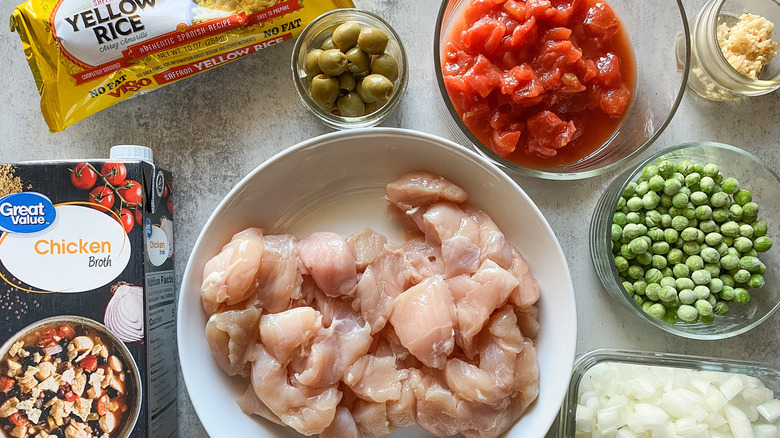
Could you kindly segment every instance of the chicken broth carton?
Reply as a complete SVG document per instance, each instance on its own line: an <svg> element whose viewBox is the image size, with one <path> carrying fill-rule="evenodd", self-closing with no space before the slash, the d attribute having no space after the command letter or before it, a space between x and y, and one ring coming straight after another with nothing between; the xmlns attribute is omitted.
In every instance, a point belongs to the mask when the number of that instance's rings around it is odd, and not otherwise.
<svg viewBox="0 0 780 438"><path fill-rule="evenodd" d="M177 397L172 179L171 173L155 165L149 148L134 146L115 146L109 160L35 162L0 165L0 353L0 437L124 438L129 437L169 438L177 436Z"/></svg>

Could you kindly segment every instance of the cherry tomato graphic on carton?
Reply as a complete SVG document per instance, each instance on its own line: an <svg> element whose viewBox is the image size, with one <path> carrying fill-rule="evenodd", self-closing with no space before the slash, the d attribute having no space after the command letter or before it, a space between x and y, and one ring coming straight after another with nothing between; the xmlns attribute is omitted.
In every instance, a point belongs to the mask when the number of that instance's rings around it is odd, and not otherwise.
<svg viewBox="0 0 780 438"><path fill-rule="evenodd" d="M108 162L104 164L101 168L101 173L108 183L115 187L121 185L125 180L127 176L127 169L123 163Z"/></svg>
<svg viewBox="0 0 780 438"><path fill-rule="evenodd" d="M126 233L130 233L135 223L135 217L133 212L129 209L123 208L120 213L118 220L123 227Z"/></svg>
<svg viewBox="0 0 780 438"><path fill-rule="evenodd" d="M96 187L91 191L89 196L89 200L92 204L91 207L101 211L107 212L113 207L114 203L114 193L110 188L106 187Z"/></svg>
<svg viewBox="0 0 780 438"><path fill-rule="evenodd" d="M84 190L93 188L97 179L97 175L93 168L86 163L83 162L78 164L71 170L71 174L70 176L73 187Z"/></svg>
<svg viewBox="0 0 780 438"><path fill-rule="evenodd" d="M170 197L167 202L167 208L170 214L173 214L173 199L174 198Z"/></svg>
<svg viewBox="0 0 780 438"><path fill-rule="evenodd" d="M117 190L118 195L128 204L138 206L140 206L143 200L143 190L141 185L138 181L128 180Z"/></svg>
<svg viewBox="0 0 780 438"><path fill-rule="evenodd" d="M140 227L143 222L143 214L140 208L136 209L133 211L135 223L138 224Z"/></svg>

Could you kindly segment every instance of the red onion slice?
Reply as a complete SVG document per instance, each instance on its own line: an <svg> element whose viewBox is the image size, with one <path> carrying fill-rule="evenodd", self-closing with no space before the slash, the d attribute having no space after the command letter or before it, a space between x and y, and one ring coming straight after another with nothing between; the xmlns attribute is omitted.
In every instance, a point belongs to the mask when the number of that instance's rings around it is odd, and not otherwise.
<svg viewBox="0 0 780 438"><path fill-rule="evenodd" d="M112 288L113 296L109 302L106 309L104 321L106 327L112 331L123 341L129 343L142 341L144 337L144 311L143 288L125 283L119 283Z"/></svg>

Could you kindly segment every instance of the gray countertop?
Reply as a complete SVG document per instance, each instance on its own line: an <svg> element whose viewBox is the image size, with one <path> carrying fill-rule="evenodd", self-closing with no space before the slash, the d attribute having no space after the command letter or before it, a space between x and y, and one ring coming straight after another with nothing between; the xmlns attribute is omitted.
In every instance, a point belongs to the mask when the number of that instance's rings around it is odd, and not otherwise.
<svg viewBox="0 0 780 438"><path fill-rule="evenodd" d="M153 147L156 161L174 172L176 198L176 274L180 281L191 247L212 210L233 185L249 171L278 152L298 142L330 131L303 108L289 79L289 61L293 43L286 43L105 110L56 134L49 134L39 110L39 98L17 35L4 30L0 31L0 161L106 157L111 144L141 144ZM780 361L780 312L748 333L727 340L707 342L688 340L671 335L639 322L610 301L591 264L588 246L587 229L595 202L613 175L606 175L582 181L554 182L518 177L514 178L537 204L556 233L567 258L575 286L578 314L578 353L598 348L634 349L753 360L778 365ZM736 103L712 103L687 92L675 117L662 136L642 156L678 143L702 140L719 141L744 148L780 171L780 94L776 93ZM443 120L431 102L439 98L433 71L432 47L433 29L439 2L428 0L355 0L357 5L385 17L397 30L406 46L412 69L408 91L396 113L384 125L424 131L452 139ZM183 382L179 387L180 437L207 437L190 403ZM0 17L8 17L20 0L0 0ZM683 0L689 16L697 12L704 0Z"/></svg>

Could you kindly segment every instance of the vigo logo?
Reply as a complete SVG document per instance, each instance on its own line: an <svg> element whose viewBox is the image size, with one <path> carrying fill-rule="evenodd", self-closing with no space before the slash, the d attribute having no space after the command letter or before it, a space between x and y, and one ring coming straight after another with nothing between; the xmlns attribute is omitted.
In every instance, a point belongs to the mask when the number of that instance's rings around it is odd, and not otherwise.
<svg viewBox="0 0 780 438"><path fill-rule="evenodd" d="M50 199L44 195L36 192L22 192L8 195L0 199L0 231L12 233L34 233L46 229L54 222L56 215L56 211Z"/></svg>

